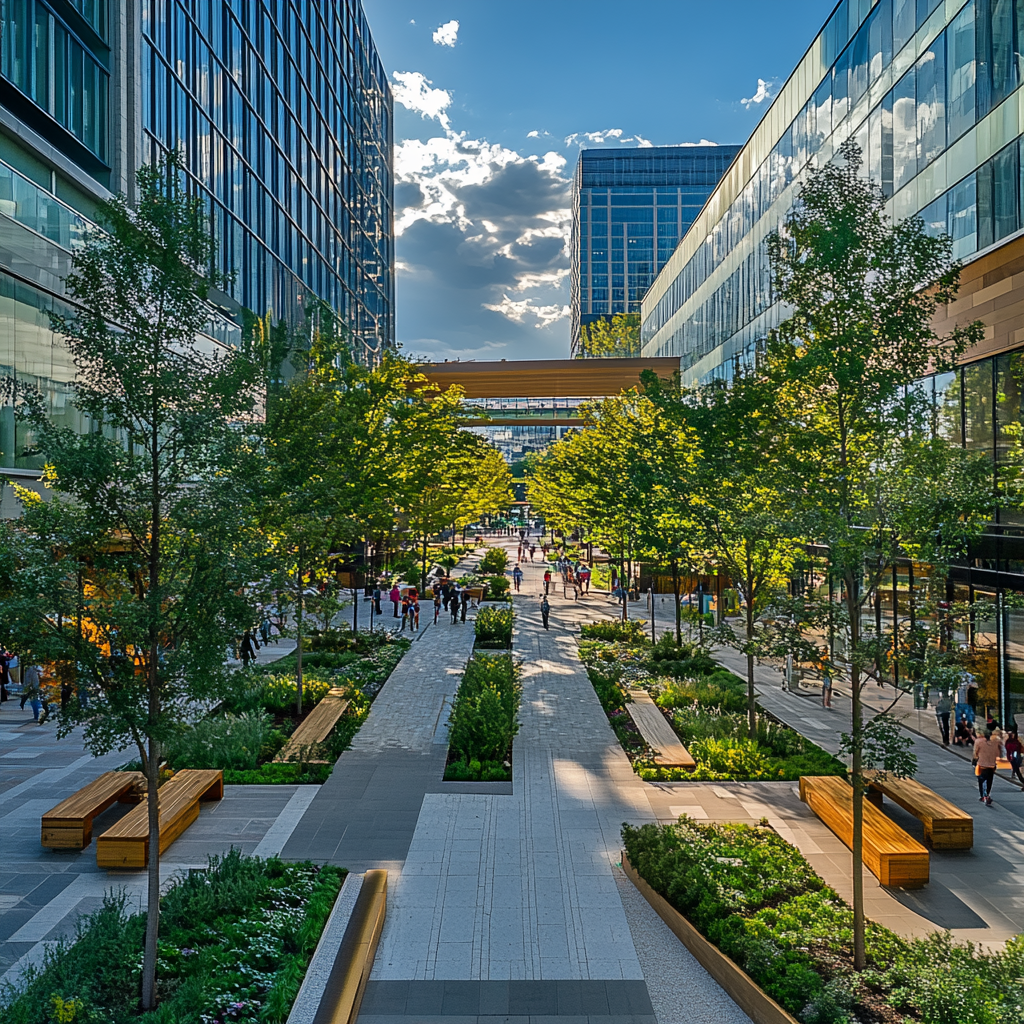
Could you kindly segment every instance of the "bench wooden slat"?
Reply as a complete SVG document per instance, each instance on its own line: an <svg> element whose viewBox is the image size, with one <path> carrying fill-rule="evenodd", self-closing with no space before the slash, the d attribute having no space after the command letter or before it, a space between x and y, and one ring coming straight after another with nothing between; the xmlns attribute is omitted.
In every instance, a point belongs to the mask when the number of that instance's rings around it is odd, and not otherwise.
<svg viewBox="0 0 1024 1024"><path fill-rule="evenodd" d="M322 698L305 719L300 723L281 750L274 759L275 762L285 762L299 758L302 748L316 745L326 740L349 705L349 700L344 698L344 690L335 688Z"/></svg>
<svg viewBox="0 0 1024 1024"><path fill-rule="evenodd" d="M183 769L159 789L160 856L198 817L200 800L220 800L223 796L223 772L219 770ZM97 865L104 868L145 868L148 862L149 848L148 802L143 802L97 839Z"/></svg>
<svg viewBox="0 0 1024 1024"><path fill-rule="evenodd" d="M863 862L884 886L914 888L928 883L930 862L929 851L868 801L863 803ZM853 805L853 790L850 784L838 777L800 777L800 797L847 847L852 849Z"/></svg>
<svg viewBox="0 0 1024 1024"><path fill-rule="evenodd" d="M116 802L137 802L145 791L146 781L143 773L111 771L103 774L77 791L44 814L41 819L41 843L44 847L60 849L83 849L91 842L93 818Z"/></svg>
<svg viewBox="0 0 1024 1024"><path fill-rule="evenodd" d="M662 712L645 690L637 688L629 690L632 701L624 706L644 739L655 751L654 762L661 767L677 767L689 770L696 769L696 761L681 742Z"/></svg>
<svg viewBox="0 0 1024 1024"><path fill-rule="evenodd" d="M881 806L881 795L888 796L892 801L923 822L926 842L936 849L970 849L973 845L973 817L949 801L914 779L902 779L887 775L881 778L875 772L864 772L871 789L877 796L877 805Z"/></svg>

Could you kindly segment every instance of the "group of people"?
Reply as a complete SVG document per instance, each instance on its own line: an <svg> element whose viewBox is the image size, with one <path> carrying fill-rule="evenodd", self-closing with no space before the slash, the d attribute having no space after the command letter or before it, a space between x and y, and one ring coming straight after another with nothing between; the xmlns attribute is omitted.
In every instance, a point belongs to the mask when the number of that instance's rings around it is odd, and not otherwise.
<svg viewBox="0 0 1024 1024"><path fill-rule="evenodd" d="M568 597L567 590L571 587L573 591L573 599L577 600L579 596L589 594L591 575L591 571L588 565L582 561L569 559L566 555L560 554L554 564L554 571L560 574L563 586L563 595ZM544 571L544 594L548 595L554 578L553 571L549 568Z"/></svg>
<svg viewBox="0 0 1024 1024"><path fill-rule="evenodd" d="M20 687L20 708L24 709L27 703L31 706L34 722L45 722L50 713L50 701L46 686L43 667L30 659L25 659L24 664L16 653L3 649L0 652L0 703L12 700L12 690Z"/></svg>

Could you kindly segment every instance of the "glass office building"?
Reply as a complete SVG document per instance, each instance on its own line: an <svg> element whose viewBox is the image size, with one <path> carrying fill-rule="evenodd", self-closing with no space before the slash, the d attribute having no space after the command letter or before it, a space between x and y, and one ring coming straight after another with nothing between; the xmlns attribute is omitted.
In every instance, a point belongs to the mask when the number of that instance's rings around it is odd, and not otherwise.
<svg viewBox="0 0 1024 1024"><path fill-rule="evenodd" d="M831 160L846 139L855 138L864 156L863 172L882 189L894 220L920 214L928 230L948 232L964 268L957 303L940 311L935 328L945 334L954 324L979 319L986 325L985 339L964 357L961 370L920 383L934 401L936 431L992 457L993 487L1000 487L1007 454L1024 423L1024 144L1024 4L996 0L842 0L644 298L642 316L643 354L679 357L684 383L730 377L785 314L772 295L764 238L782 222L810 168ZM1024 714L1024 616L1006 594L1024 592L1024 518L1002 511L964 564L953 567L950 600L982 600L969 628L982 680L981 701L1006 715Z"/></svg>
<svg viewBox="0 0 1024 1024"><path fill-rule="evenodd" d="M298 0L129 0L0 0L0 373L36 383L55 418L79 427L68 401L73 370L61 339L50 333L46 312L64 302L62 279L100 201L119 191L133 198L135 169L170 147L180 147L194 189L207 203L226 285L211 311L210 342L231 343L242 307L295 323L311 299L322 299L341 312L351 329L355 354L367 360L394 343L392 97L359 0L337 0L327 5ZM36 479L40 462L31 437L9 407L0 407L0 475ZM0 515L14 512L9 488L2 488Z"/></svg>
<svg viewBox="0 0 1024 1024"><path fill-rule="evenodd" d="M319 4L301 0L142 0L141 92L143 161L156 161L165 150L180 146L195 187L206 200L219 249L219 271L233 278L232 298L247 309L296 322L310 298L321 298L339 313L351 331L357 355L370 360L394 344L392 125L393 109L390 88L358 0Z"/></svg>
<svg viewBox="0 0 1024 1024"><path fill-rule="evenodd" d="M618 313L639 313L641 299L693 221L741 147L727 146L671 147L629 149L582 149L574 175L571 247L571 346L574 356L579 352L581 327Z"/></svg>

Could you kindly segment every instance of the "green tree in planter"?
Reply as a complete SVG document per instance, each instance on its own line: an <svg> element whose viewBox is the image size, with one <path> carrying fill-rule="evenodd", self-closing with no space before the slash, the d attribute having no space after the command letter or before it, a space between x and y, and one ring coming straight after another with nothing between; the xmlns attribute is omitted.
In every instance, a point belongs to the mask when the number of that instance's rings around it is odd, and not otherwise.
<svg viewBox="0 0 1024 1024"><path fill-rule="evenodd" d="M828 549L827 572L844 593L853 704L849 744L854 792L853 835L854 956L856 968L865 966L862 861L865 738L861 694L871 653L864 651L863 606L897 551L923 544L937 524L953 547L984 524L992 508L991 489L978 489L970 465L972 456L931 438L931 411L911 384L930 373L947 370L984 331L978 322L958 328L943 338L931 327L937 306L954 300L961 268L952 258L949 236L929 237L918 217L893 225L886 218L881 190L860 177L861 155L854 142L843 146L840 163L826 165L810 176L781 231L768 240L775 294L793 313L772 333L763 363L787 427L786 451L794 518L800 520L804 537ZM938 452L944 452L940 468L955 463L965 470L951 478L935 473Z"/></svg>
<svg viewBox="0 0 1024 1024"><path fill-rule="evenodd" d="M50 315L52 329L64 337L77 371L71 400L93 427L80 435L47 419L41 395L29 388L20 391L20 413L33 425L49 467L46 481L56 494L48 504L21 491L25 514L14 528L32 568L27 580L37 585L35 614L24 614L16 638L33 650L42 641L49 656L80 665L92 693L88 706L72 700L60 712L59 733L84 723L86 744L95 755L135 743L149 786L149 881L141 998L144 1009L155 1006L160 887L158 775L162 747L182 719L195 713L195 701L214 697L229 644L252 620L252 610L241 594L252 574L259 545L248 511L252 465L244 426L251 419L262 367L244 351L224 350L200 337L211 315L206 297L213 246L200 201L185 196L174 157L138 172L138 205L118 195L100 208L105 231L92 233L74 255L66 286L77 311ZM75 629L55 629L54 611L74 614ZM32 595L21 585L23 612Z"/></svg>

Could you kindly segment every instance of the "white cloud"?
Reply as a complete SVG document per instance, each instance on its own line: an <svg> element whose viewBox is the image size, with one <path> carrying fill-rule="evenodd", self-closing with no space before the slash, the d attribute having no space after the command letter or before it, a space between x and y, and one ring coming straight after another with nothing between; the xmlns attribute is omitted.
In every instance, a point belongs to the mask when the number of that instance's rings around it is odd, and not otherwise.
<svg viewBox="0 0 1024 1024"><path fill-rule="evenodd" d="M395 101L413 112L418 113L424 118L436 119L447 132L450 126L447 110L451 103L451 94L445 90L432 88L432 82L419 72L393 72L392 77L394 81L393 93Z"/></svg>
<svg viewBox="0 0 1024 1024"><path fill-rule="evenodd" d="M568 354L567 316L571 179L566 175L567 158L555 150L531 155L457 131L447 123L451 96L416 72L396 74L396 99L426 117L435 117L443 130L428 138L406 138L395 145L396 215L396 262L400 264L399 337L408 352L411 346L433 358L484 357L498 349L514 358L562 357ZM531 140L546 135L537 129Z"/></svg>
<svg viewBox="0 0 1024 1024"><path fill-rule="evenodd" d="M599 131L574 133L564 138L564 142L566 146L576 145L583 149L590 143L599 146L617 142L625 146L630 146L638 148L650 148L654 144L638 134L627 136L621 128L614 128Z"/></svg>
<svg viewBox="0 0 1024 1024"><path fill-rule="evenodd" d="M530 299L513 300L506 293L499 304L484 304L485 308L498 312L510 320L517 323L523 323L528 316L536 319L535 328L547 327L560 320L567 318L569 314L569 305L551 305L539 306L534 304Z"/></svg>
<svg viewBox="0 0 1024 1024"><path fill-rule="evenodd" d="M456 43L460 25L459 21L453 19L438 27L433 33L432 37L434 43L443 46L454 47Z"/></svg>
<svg viewBox="0 0 1024 1024"><path fill-rule="evenodd" d="M718 143L704 139L697 142L684 142L671 145L679 147L695 147L697 146L704 147L708 146L715 147L719 145Z"/></svg>
<svg viewBox="0 0 1024 1024"><path fill-rule="evenodd" d="M769 99L775 83L766 81L759 78L756 92L749 98L742 98L740 102L749 110L751 106L760 104Z"/></svg>

